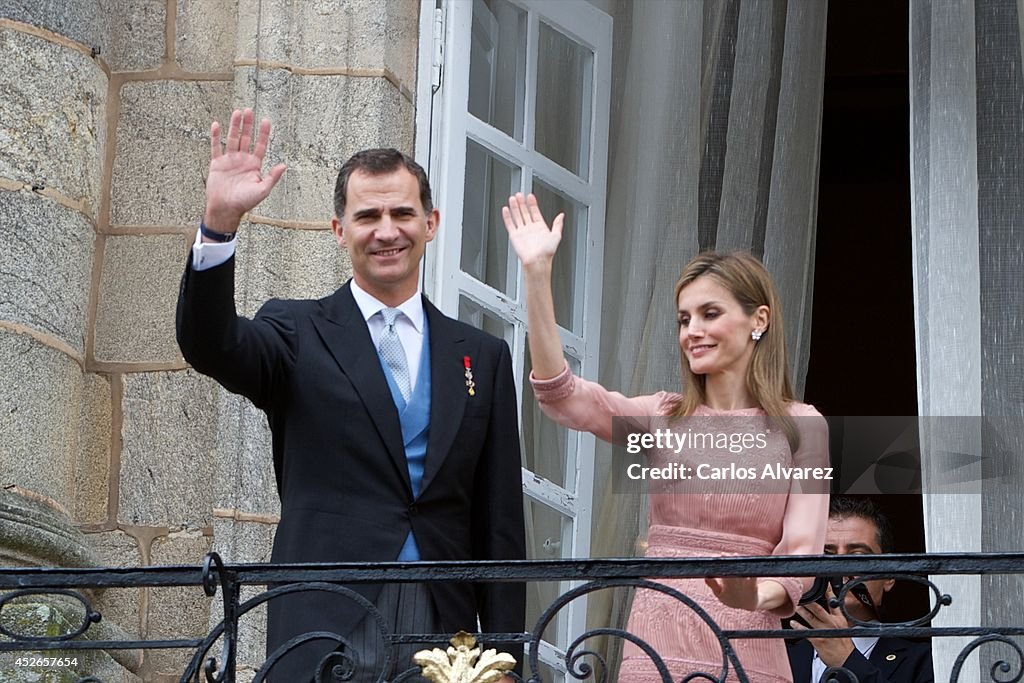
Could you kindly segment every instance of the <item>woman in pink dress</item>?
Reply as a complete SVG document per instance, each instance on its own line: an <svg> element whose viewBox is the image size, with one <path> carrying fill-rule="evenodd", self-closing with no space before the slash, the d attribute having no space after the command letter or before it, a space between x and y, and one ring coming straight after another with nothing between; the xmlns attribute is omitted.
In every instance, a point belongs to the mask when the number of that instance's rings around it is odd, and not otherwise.
<svg viewBox="0 0 1024 683"><path fill-rule="evenodd" d="M796 401L790 384L780 304L769 274L757 259L744 253L698 255L685 267L675 289L679 329L683 392L628 397L571 374L564 358L555 317L551 287L552 261L561 236L563 216L557 216L549 230L533 195L516 194L502 211L510 241L524 266L533 388L544 413L560 424L611 441L613 416L630 416L634 427L651 433L671 417L719 427L728 420L732 432L760 430L764 442L728 457L733 468L750 469L759 480L763 466L811 468L827 466L827 425L814 407ZM798 481L741 481L727 479L700 481L700 488L681 488L666 482L650 482L647 557L793 555L822 553L828 514L828 481L809 487ZM676 599L657 591L637 590L626 629L652 646L659 653L675 681L692 672L720 675L724 655L718 639L697 614ZM772 629L780 627L780 618L792 615L809 578L728 578L659 580L694 599L722 629ZM792 680L784 643L777 639L747 639L730 641L749 680L759 683L780 683ZM726 466L720 451L653 448L647 451L650 466ZM625 643L619 683L661 683L656 666L638 646Z"/></svg>

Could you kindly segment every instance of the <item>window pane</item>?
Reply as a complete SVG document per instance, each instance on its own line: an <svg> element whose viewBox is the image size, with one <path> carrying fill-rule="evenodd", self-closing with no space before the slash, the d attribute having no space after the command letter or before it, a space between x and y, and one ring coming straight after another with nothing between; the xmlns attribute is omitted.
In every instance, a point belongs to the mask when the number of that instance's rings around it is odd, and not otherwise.
<svg viewBox="0 0 1024 683"><path fill-rule="evenodd" d="M527 559L558 559L570 556L572 520L554 509L527 496L524 498L527 534ZM565 591L569 589L568 582L531 582L527 584L527 625L535 625L543 612ZM563 608L543 633L543 639L560 647L566 647L566 620L568 608Z"/></svg>
<svg viewBox="0 0 1024 683"><path fill-rule="evenodd" d="M559 325L576 333L581 333L582 321L581 316L577 314L577 306L579 276L584 270L583 257L584 252L582 248L586 242L587 208L563 195L538 179L534 179L532 192L536 195L542 214L551 223L559 213L565 213L562 238L554 259L552 275L552 285L556 319Z"/></svg>
<svg viewBox="0 0 1024 683"><path fill-rule="evenodd" d="M469 98L469 113L517 140L522 141L525 80L526 13L505 0L474 0L470 65Z"/></svg>
<svg viewBox="0 0 1024 683"><path fill-rule="evenodd" d="M576 433L554 422L542 413L534 395L529 379L532 368L532 360L529 349L529 334L526 338L523 387L523 403L521 407L523 431L523 447L526 469L537 475L542 477L567 490L574 491L575 485L575 476L567 477L566 473L575 470ZM579 372L579 361L572 357L568 357L570 368L575 373Z"/></svg>
<svg viewBox="0 0 1024 683"><path fill-rule="evenodd" d="M537 76L535 148L540 153L586 180L589 176L589 145L591 118L592 52L541 21L540 25Z"/></svg>
<svg viewBox="0 0 1024 683"><path fill-rule="evenodd" d="M472 141L467 141L461 268L464 272L504 293L514 296L515 284L514 260L510 268L510 252L507 233L501 215L501 208L506 205L508 198L518 186L519 169L513 167Z"/></svg>
<svg viewBox="0 0 1024 683"><path fill-rule="evenodd" d="M511 342L512 334L512 325L506 322L491 312L464 296L459 297L459 306L458 319L486 332L507 342Z"/></svg>

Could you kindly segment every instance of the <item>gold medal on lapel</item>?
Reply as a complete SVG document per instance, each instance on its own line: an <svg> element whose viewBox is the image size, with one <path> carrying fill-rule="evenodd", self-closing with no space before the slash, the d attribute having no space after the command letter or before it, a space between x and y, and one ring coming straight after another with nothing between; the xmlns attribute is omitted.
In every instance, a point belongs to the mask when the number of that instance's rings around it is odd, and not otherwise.
<svg viewBox="0 0 1024 683"><path fill-rule="evenodd" d="M473 379L473 375L469 356L464 356L463 360L465 371L466 386L468 395L473 397L475 394L475 383Z"/></svg>

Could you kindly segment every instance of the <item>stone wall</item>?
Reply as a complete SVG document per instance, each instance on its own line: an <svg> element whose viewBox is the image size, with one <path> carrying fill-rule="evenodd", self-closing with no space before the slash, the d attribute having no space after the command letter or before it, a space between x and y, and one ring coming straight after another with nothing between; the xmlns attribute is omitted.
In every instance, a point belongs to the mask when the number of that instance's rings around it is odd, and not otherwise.
<svg viewBox="0 0 1024 683"><path fill-rule="evenodd" d="M269 296L321 297L345 281L351 269L328 233L333 179L342 161L360 148L391 145L412 153L419 1L413 0L0 0L0 360L4 389L0 394L0 486L64 512L84 534L100 562L117 565L196 564L213 547L229 562L267 560L278 511L266 421L256 409L187 368L174 339L174 308L180 275L202 211L210 120L226 121L233 107L253 106L275 124L267 165L284 160L290 167L274 194L245 221L239 238L237 296L239 309L250 316ZM216 613L199 588L111 592L105 601L106 615L132 634L155 638L204 635ZM147 652L139 676L150 681L178 680L187 654ZM251 670L262 662L262 616L243 624L242 664Z"/></svg>

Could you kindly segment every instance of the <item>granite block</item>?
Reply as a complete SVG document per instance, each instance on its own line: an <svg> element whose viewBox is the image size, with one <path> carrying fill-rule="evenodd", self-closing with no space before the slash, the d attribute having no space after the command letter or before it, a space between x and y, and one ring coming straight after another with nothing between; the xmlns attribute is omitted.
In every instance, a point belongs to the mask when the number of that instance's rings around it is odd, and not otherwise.
<svg viewBox="0 0 1024 683"><path fill-rule="evenodd" d="M3 390L0 394L0 437L4 445L0 452L0 487L12 484L50 498L67 509L73 509L73 491L74 464L78 446L78 435L83 378L80 366L63 353L40 343L31 337L0 329L0 368L4 368Z"/></svg>
<svg viewBox="0 0 1024 683"><path fill-rule="evenodd" d="M107 521L109 514L108 508L112 419L111 390L109 377L86 372L83 378L83 387L80 414L79 444L74 470L73 481L75 493L72 513L75 521L81 524L99 524Z"/></svg>
<svg viewBox="0 0 1024 683"><path fill-rule="evenodd" d="M235 39L238 20L237 0L179 0L177 7L176 36L176 60L182 69L193 72L227 72L231 70L235 51Z"/></svg>
<svg viewBox="0 0 1024 683"><path fill-rule="evenodd" d="M99 47L102 53L108 51L110 46L110 0L77 0L71 3L66 0L0 0L0 17L33 25L54 32L91 47Z"/></svg>
<svg viewBox="0 0 1024 683"><path fill-rule="evenodd" d="M304 298L317 299L331 294L351 277L351 266L347 251L339 247L330 230L284 229L261 224L247 223L239 240L236 271L236 301L241 314L252 316L268 298Z"/></svg>
<svg viewBox="0 0 1024 683"><path fill-rule="evenodd" d="M73 200L87 202L90 215L95 218L100 202L102 171L106 142L107 77L93 60L79 52L28 34L5 28L0 29L0 100L0 177L53 189ZM45 77L27 78L25 74L45 74Z"/></svg>
<svg viewBox="0 0 1024 683"><path fill-rule="evenodd" d="M99 295L96 314L94 355L96 360L110 362L155 362L174 363L183 362L175 336L175 311L180 280L191 239L180 235L146 235L142 236L109 236L105 239Z"/></svg>
<svg viewBox="0 0 1024 683"><path fill-rule="evenodd" d="M97 609L103 616L103 621L115 624L133 639L141 637L141 622L140 607L142 603L142 594L147 588L109 588L100 592L97 603ZM120 530L88 534L87 538L103 566L116 567L136 567L144 565L142 552L136 538Z"/></svg>
<svg viewBox="0 0 1024 683"><path fill-rule="evenodd" d="M384 78L297 75L281 70L258 70L247 68L236 70L235 95L238 106L257 106L257 116L270 118L274 126L266 167L282 161L288 164L288 170L272 193L254 212L259 215L286 220L328 222L333 213L333 190L337 174L343 162L358 150L375 147L394 147L411 154L414 140L414 107Z"/></svg>
<svg viewBox="0 0 1024 683"><path fill-rule="evenodd" d="M4 255L0 265L0 320L21 324L59 339L84 357L85 333L95 238L93 227L77 212L27 190L16 192L0 190L0 250Z"/></svg>
<svg viewBox="0 0 1024 683"><path fill-rule="evenodd" d="M110 6L109 19L112 39L110 50L104 55L112 71L118 72L151 70L159 68L163 60L165 50L166 16L167 0L106 0Z"/></svg>
<svg viewBox="0 0 1024 683"><path fill-rule="evenodd" d="M418 40L419 4L416 0L309 0L299 3L288 0L239 0L237 58L282 62L305 68L389 69L408 88L414 91Z"/></svg>
<svg viewBox="0 0 1024 683"><path fill-rule="evenodd" d="M143 526L182 526L203 527L210 523L213 504L213 460L216 441L216 386L213 381L190 371L138 373L124 376L121 464L118 521L124 524Z"/></svg>
<svg viewBox="0 0 1024 683"><path fill-rule="evenodd" d="M204 207L205 177L209 162L209 128L213 120L227 121L229 114L231 83L215 81L150 81L125 83L121 90L121 114L117 125L116 156L113 164L111 194L111 223L121 225L183 226L198 224Z"/></svg>
<svg viewBox="0 0 1024 683"><path fill-rule="evenodd" d="M151 639L200 638L209 632L210 613L222 608L223 603L220 595L214 600L207 596L201 586L184 586L180 587L150 587L147 636ZM210 551L212 539L196 530L184 529L153 540L152 559L154 565L201 565L205 554ZM181 675L195 652L188 650L149 650L146 655L150 670L157 675ZM220 654L218 649L211 652L215 657Z"/></svg>

